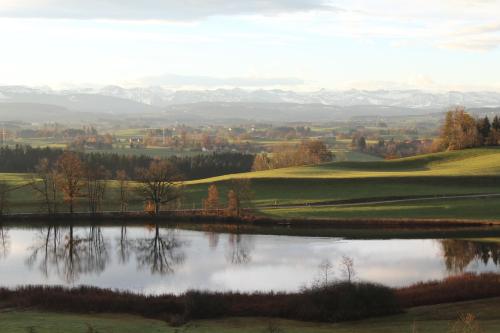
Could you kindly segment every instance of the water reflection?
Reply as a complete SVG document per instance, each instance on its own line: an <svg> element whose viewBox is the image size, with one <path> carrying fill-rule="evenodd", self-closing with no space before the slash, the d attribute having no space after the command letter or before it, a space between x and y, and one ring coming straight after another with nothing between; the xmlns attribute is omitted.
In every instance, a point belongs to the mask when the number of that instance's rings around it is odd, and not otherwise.
<svg viewBox="0 0 500 333"><path fill-rule="evenodd" d="M499 266L500 260L500 247L498 243L486 242L477 242L462 240L450 240L442 240L441 244L447 270L451 273L463 273L469 266L473 262L481 261L484 265L488 265L491 261L495 266Z"/></svg>
<svg viewBox="0 0 500 333"><path fill-rule="evenodd" d="M26 260L27 266L33 267L38 264L38 267L43 276L48 277L50 268L55 267L57 272L59 267L59 257L58 253L59 249L59 244L61 243L61 239L58 227L48 227L47 229L43 228L36 232L33 245L27 250L31 253Z"/></svg>
<svg viewBox="0 0 500 333"><path fill-rule="evenodd" d="M185 258L185 254L182 250L183 242L177 239L176 231L168 229L164 232L160 232L160 227L156 224L151 227L153 231L153 236L140 239L138 239L135 248L137 260L139 268L148 268L152 274L173 274L176 266L183 263Z"/></svg>
<svg viewBox="0 0 500 333"><path fill-rule="evenodd" d="M38 267L39 271L47 278L52 274L56 274L67 283L76 283L82 274L103 272L110 259L108 248L108 243L104 236L100 227L91 226L86 233L80 234L75 232L74 226L70 225L69 228L62 228L57 226L53 226L37 231L35 235L33 244L28 249L30 254L26 260L26 264L30 267Z"/></svg>
<svg viewBox="0 0 500 333"><path fill-rule="evenodd" d="M226 256L229 262L236 265L247 264L251 262L251 253L254 244L252 235L243 235L238 233L228 235L227 250Z"/></svg>
<svg viewBox="0 0 500 333"><path fill-rule="evenodd" d="M133 241L129 240L127 233L127 228L126 226L122 226L120 230L120 236L117 240L117 254L118 262L121 264L126 264L129 262L132 249L133 245Z"/></svg>
<svg viewBox="0 0 500 333"><path fill-rule="evenodd" d="M313 280L319 263L323 260L339 262L344 254L354 259L359 279L395 286L405 285L424 280L440 279L452 274L467 272L500 271L500 243L457 240L349 240L337 238L300 237L244 234L238 228L222 234L216 229L208 228L201 232L169 228L157 225L134 227L108 227L92 226L80 227L70 226L52 226L38 229L0 228L0 280L2 286L15 286L21 284L61 284L70 285L81 284L151 293L170 292L181 292L191 289L258 291L292 291ZM332 274L339 279L340 273L337 266Z"/></svg>
<svg viewBox="0 0 500 333"><path fill-rule="evenodd" d="M99 273L104 271L108 262L109 262L110 258L108 250L109 246L108 241L104 237L102 232L101 227L91 226L87 238L83 241L85 241L85 245L83 255L86 260L85 264L85 268L86 272L93 273Z"/></svg>
<svg viewBox="0 0 500 333"><path fill-rule="evenodd" d="M8 232L8 230L0 224L0 259L7 257L9 253L10 247L10 240Z"/></svg>

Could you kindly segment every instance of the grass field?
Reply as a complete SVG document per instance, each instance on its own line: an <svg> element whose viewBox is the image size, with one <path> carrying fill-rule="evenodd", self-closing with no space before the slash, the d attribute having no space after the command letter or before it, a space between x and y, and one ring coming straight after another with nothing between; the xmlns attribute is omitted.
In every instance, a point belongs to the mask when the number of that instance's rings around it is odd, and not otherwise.
<svg viewBox="0 0 500 333"><path fill-rule="evenodd" d="M500 149L486 148L424 155L396 160L384 161L356 162L352 161L338 162L316 166L306 166L230 175L186 182L183 208L200 208L202 200L207 194L207 187L214 182L219 190L221 205L225 204L227 193L231 179L245 178L250 179L253 195L252 206L256 208L258 214L276 217L306 218L311 217L323 218L330 217L345 218L370 217L441 218L500 219L500 198L428 200L401 203L371 204L369 202L386 198L430 197L434 196L500 193ZM26 188L13 192L11 212L40 210L30 188ZM365 204L336 207L308 207L271 209L270 206L318 203L354 199L368 202ZM118 210L116 188L112 182L109 187L107 203L103 206L108 210ZM1 177L15 183L23 183L29 176L18 174L3 174ZM141 201L137 199L131 204L130 209L142 209Z"/></svg>
<svg viewBox="0 0 500 333"><path fill-rule="evenodd" d="M45 333L86 333L90 332L121 333L135 332L148 333L172 333L176 332L213 333L219 332L224 333L236 332L249 333L259 333L272 332L269 328L270 323L284 332L297 333L301 332L308 333L318 332L333 333L410 333L414 332L441 333L451 332L451 328L456 324L459 314L473 314L483 333L500 332L500 298L494 298L483 300L413 308L404 314L394 316L337 324L331 324L311 323L263 318L233 318L192 322L182 327L174 328L161 321L126 315L109 315L103 314L93 315L60 314L30 311L10 311L0 312L0 333L24 333L28 332ZM464 330L458 332L477 332ZM89 324L94 331L89 330Z"/></svg>
<svg viewBox="0 0 500 333"><path fill-rule="evenodd" d="M320 165L287 168L245 173L234 175L228 175L191 182L192 184L216 182L232 178L240 178L261 179L276 178L285 180L290 179L308 179L312 178L329 179L376 178L415 177L460 176L500 176L500 149L493 148L489 149L474 149L423 155L386 161L360 162L339 162Z"/></svg>
<svg viewBox="0 0 500 333"><path fill-rule="evenodd" d="M407 217L420 218L481 219L487 220L500 218L500 197L493 198L463 199L424 200L406 203L394 203L370 205L349 205L338 207L316 207L265 209L261 211L269 217L284 218L300 218L306 216L310 218L409 218Z"/></svg>

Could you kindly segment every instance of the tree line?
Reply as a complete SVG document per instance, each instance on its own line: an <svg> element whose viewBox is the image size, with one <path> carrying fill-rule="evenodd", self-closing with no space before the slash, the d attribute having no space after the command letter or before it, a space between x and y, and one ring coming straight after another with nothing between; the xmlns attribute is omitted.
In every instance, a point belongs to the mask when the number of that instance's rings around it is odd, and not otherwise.
<svg viewBox="0 0 500 333"><path fill-rule="evenodd" d="M173 156L161 159L167 161L177 169L182 171L183 178L187 180L207 178L220 175L244 172L250 171L254 160L255 155L231 152L224 152L222 153L202 154L194 156ZM65 152L65 150L56 148L36 148L26 145L17 145L13 147L4 147L0 148L0 172L23 173L34 172L40 160L45 159L52 164L56 162ZM89 153L75 152L76 156L83 162L93 166L101 166L110 172L114 175L119 171L125 171L130 177L134 177L137 168L147 168L156 158L143 155L138 156L109 153Z"/></svg>
<svg viewBox="0 0 500 333"><path fill-rule="evenodd" d="M53 162L46 158L40 159L34 169L31 180L25 184L15 185L5 181L0 181L0 216L7 213L12 192L27 186L31 187L39 200L43 211L50 215L60 212L62 202L66 205L65 210L71 214L75 212L77 204L85 203L87 212L94 214L103 212L103 203L108 191L108 186L112 184L118 195L114 198L115 203L119 203L121 213L127 212L131 197L141 199L144 203L144 211L157 215L165 206L169 208L179 208L183 194L183 175L176 166L168 160L152 160L147 167L137 167L131 176L124 170L119 170L114 173L99 164L95 160L83 161L78 153L66 151ZM227 216L242 216L244 204L250 201L251 197L250 182L246 180L231 180L230 183L226 208L219 204L219 194L214 184L209 187L207 198L203 200L204 213L220 215L221 211ZM111 184L108 180L116 180ZM130 184L133 178L134 184Z"/></svg>
<svg viewBox="0 0 500 333"><path fill-rule="evenodd" d="M458 107L453 110L450 110L446 115L445 121L442 127L440 136L436 143L436 150L457 150L476 147L487 146L497 146L500 142L500 119L496 115L491 123L487 115L483 118L473 118L463 107Z"/></svg>
<svg viewBox="0 0 500 333"><path fill-rule="evenodd" d="M252 170L257 171L305 165L318 164L329 162L333 160L333 154L323 141L319 140L305 140L297 145L287 145L287 144L274 147L271 155L265 153L256 155L253 163Z"/></svg>

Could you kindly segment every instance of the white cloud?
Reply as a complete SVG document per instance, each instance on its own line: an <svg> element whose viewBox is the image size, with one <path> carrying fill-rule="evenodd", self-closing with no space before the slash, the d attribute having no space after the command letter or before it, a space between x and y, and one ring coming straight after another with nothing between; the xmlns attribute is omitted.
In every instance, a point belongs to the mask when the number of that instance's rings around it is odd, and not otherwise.
<svg viewBox="0 0 500 333"><path fill-rule="evenodd" d="M300 12L316 10L338 10L327 0L201 0L111 0L104 1L92 0L0 0L0 17L24 18L93 19L140 20L196 20L212 16L225 15L260 14L269 15L293 12Z"/></svg>

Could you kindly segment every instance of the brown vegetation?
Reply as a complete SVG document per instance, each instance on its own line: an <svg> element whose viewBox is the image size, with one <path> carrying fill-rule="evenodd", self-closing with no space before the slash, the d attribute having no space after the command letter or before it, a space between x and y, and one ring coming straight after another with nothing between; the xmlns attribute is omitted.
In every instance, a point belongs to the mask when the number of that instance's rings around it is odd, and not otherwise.
<svg viewBox="0 0 500 333"><path fill-rule="evenodd" d="M89 287L82 287L71 289L60 287L27 286L13 290L0 288L0 298L5 306L22 308L31 307L52 311L66 311L82 313L96 312L136 314L170 321L181 322L196 319L209 319L229 316L240 317L271 317L315 321L335 322L400 313L401 309L391 289L378 285L367 283L353 283L337 282L318 288L306 289L298 293L289 294L283 293L226 293L191 291L179 296L170 295L146 296Z"/></svg>
<svg viewBox="0 0 500 333"><path fill-rule="evenodd" d="M332 161L333 157L333 154L323 142L319 140L306 140L308 141L303 141L298 145L281 145L274 148L271 156L264 154L258 154L255 158L252 170L257 171L295 166L318 164Z"/></svg>
<svg viewBox="0 0 500 333"><path fill-rule="evenodd" d="M68 205L69 212L74 214L76 199L82 196L81 192L83 185L83 181L84 173L82 163L78 156L74 153L70 152L66 152L60 156L56 164L57 165L58 179L58 187L63 194L64 198Z"/></svg>
<svg viewBox="0 0 500 333"><path fill-rule="evenodd" d="M162 319L179 323L194 319L206 319L230 316L241 317L268 317L315 321L335 322L394 314L410 307L471 300L500 296L500 274L484 274L480 275L469 274L438 281L416 284L405 288L393 289L374 284L354 282L336 282L302 290L296 293L229 293L190 291L179 296L169 295L147 296L88 287L69 289L58 287L29 286L16 289L0 289L0 298L4 307L32 307L51 311L127 313ZM472 319L463 317L459 324L473 325Z"/></svg>
<svg viewBox="0 0 500 333"><path fill-rule="evenodd" d="M404 307L410 307L455 302L492 297L500 297L500 274L468 274L450 277L441 281L435 281L420 283L407 287L396 290L398 298Z"/></svg>

